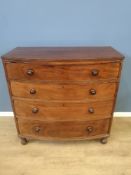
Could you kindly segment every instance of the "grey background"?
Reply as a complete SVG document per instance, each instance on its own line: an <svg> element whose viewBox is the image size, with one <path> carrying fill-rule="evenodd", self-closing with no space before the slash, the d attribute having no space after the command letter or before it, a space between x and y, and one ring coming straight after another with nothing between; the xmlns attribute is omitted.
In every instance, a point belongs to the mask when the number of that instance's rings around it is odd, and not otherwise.
<svg viewBox="0 0 131 175"><path fill-rule="evenodd" d="M131 13L131 0L109 0L111 1L105 0L63 0L32 0L21 0L23 1L17 0L0 0L0 55L4 54L15 47L20 46L106 46L110 45L117 49L124 54L126 58L124 64L119 92L116 107L116 111L129 112L131 111L131 68L130 70L131 62L131 19L130 21ZM8 93L5 80L3 69L1 62L0 63L0 111L12 111L11 107Z"/></svg>

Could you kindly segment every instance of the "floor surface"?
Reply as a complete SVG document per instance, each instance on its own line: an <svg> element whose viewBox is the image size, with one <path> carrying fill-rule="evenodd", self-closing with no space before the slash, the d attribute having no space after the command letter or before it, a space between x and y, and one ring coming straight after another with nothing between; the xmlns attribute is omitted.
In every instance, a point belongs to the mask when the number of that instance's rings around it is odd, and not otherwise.
<svg viewBox="0 0 131 175"><path fill-rule="evenodd" d="M21 145L19 139L16 134L16 131L13 118L0 118L0 175L89 175L131 175L131 118L114 118L113 125L111 135L106 145L100 144L99 141L81 141L61 142L35 141L31 141L26 145Z"/></svg>

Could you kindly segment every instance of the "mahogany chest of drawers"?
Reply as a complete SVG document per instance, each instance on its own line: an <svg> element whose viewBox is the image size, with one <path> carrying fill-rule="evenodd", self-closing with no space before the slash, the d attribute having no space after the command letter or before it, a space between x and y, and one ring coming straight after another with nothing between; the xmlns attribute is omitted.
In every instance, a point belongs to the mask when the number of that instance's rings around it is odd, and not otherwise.
<svg viewBox="0 0 131 175"><path fill-rule="evenodd" d="M13 109L16 126L18 134L21 139L21 144L26 144L29 139L54 139L58 140L87 139L100 139L102 143L107 143L107 138L110 134L114 108L119 84L123 58L125 57L111 47L33 47L18 47L13 50L2 57L4 67Z"/></svg>

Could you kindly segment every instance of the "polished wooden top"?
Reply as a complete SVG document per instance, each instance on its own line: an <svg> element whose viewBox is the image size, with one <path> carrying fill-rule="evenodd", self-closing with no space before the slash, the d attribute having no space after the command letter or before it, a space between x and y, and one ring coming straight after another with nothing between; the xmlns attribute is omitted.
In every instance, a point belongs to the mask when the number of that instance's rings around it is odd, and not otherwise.
<svg viewBox="0 0 131 175"><path fill-rule="evenodd" d="M95 60L101 60L105 59L109 60L113 60L115 59L120 60L124 58L124 56L117 51L111 47L17 47L8 53L2 56L3 59L8 61L9 60L21 61L32 60L41 60L41 59L45 61L64 61L68 60L69 61L74 61Z"/></svg>

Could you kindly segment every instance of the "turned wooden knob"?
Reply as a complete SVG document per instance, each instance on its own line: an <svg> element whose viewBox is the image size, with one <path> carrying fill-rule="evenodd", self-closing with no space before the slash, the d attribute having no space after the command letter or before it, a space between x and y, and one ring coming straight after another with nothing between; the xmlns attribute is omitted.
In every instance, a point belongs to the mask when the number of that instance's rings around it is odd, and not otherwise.
<svg viewBox="0 0 131 175"><path fill-rule="evenodd" d="M88 110L89 113L94 113L94 108L90 107Z"/></svg>
<svg viewBox="0 0 131 175"><path fill-rule="evenodd" d="M92 126L88 126L86 130L89 134L90 133L93 131L93 127Z"/></svg>
<svg viewBox="0 0 131 175"><path fill-rule="evenodd" d="M39 109L35 107L33 108L32 109L32 113L36 113L40 110Z"/></svg>
<svg viewBox="0 0 131 175"><path fill-rule="evenodd" d="M27 75L32 76L34 73L35 72L31 69L28 69L27 71Z"/></svg>
<svg viewBox="0 0 131 175"><path fill-rule="evenodd" d="M90 89L90 91L89 91L91 95L95 95L96 94L96 90L94 89Z"/></svg>
<svg viewBox="0 0 131 175"><path fill-rule="evenodd" d="M30 94L36 94L36 90L35 89L31 89L30 92Z"/></svg>
<svg viewBox="0 0 131 175"><path fill-rule="evenodd" d="M38 126L37 125L34 129L34 131L38 133L39 131L40 133L41 128Z"/></svg>
<svg viewBox="0 0 131 175"><path fill-rule="evenodd" d="M92 75L93 76L97 76L99 74L99 70L95 69L91 71Z"/></svg>

